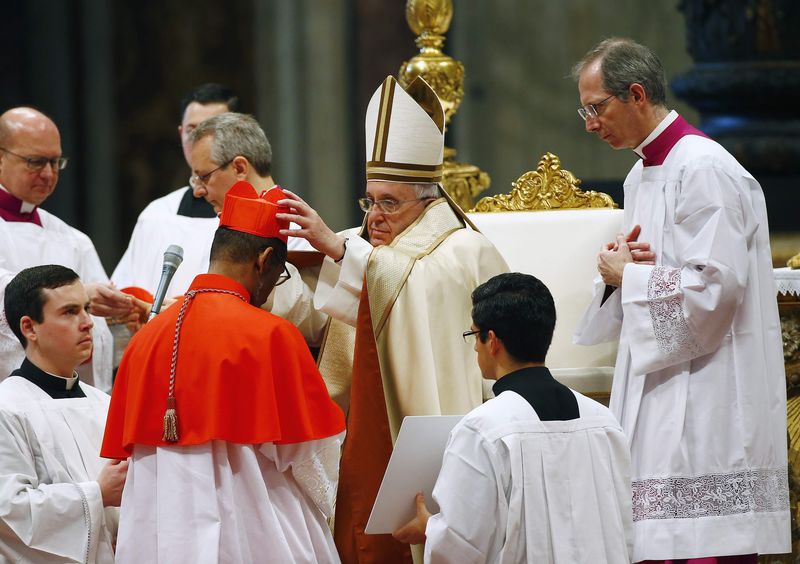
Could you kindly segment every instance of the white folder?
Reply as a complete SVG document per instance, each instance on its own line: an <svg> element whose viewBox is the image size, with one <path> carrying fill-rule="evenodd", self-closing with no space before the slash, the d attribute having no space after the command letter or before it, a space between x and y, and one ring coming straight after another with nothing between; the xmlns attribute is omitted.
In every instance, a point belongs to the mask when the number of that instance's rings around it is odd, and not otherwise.
<svg viewBox="0 0 800 564"><path fill-rule="evenodd" d="M420 490L424 493L427 506L432 513L437 513L439 509L432 497L432 491L440 471L444 452L451 431L463 415L453 416L406 416L403 421L371 514L365 529L366 534L390 534L412 519L416 515L415 496Z"/></svg>

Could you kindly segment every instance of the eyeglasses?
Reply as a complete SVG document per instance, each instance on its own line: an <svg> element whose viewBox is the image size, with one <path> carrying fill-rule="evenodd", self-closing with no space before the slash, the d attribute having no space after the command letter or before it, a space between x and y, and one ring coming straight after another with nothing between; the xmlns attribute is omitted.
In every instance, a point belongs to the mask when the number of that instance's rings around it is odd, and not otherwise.
<svg viewBox="0 0 800 564"><path fill-rule="evenodd" d="M611 98L615 97L615 94L612 94L600 102L593 104L588 104L576 110L584 121L586 121L589 119L596 119L599 115L598 108L609 101Z"/></svg>
<svg viewBox="0 0 800 564"><path fill-rule="evenodd" d="M227 166L231 163L233 159L231 159L216 168L205 174L202 175L192 174L189 180L189 183L192 188L197 188L201 186L206 186L212 175L216 172L222 169Z"/></svg>
<svg viewBox="0 0 800 564"><path fill-rule="evenodd" d="M370 198L359 198L357 201L361 210L365 212L370 212L376 209L380 212L387 215L398 213L403 204L413 202L434 199L429 197L418 198L407 200L397 200L389 199L373 200Z"/></svg>
<svg viewBox="0 0 800 564"><path fill-rule="evenodd" d="M482 332L479 328L478 330L469 330L462 333L462 337L467 344L471 342L469 337L473 337L478 334ZM474 338L477 339L477 337Z"/></svg>
<svg viewBox="0 0 800 564"><path fill-rule="evenodd" d="M284 271L278 278L274 286L278 286L286 282L291 278L291 274L286 265L284 265Z"/></svg>
<svg viewBox="0 0 800 564"><path fill-rule="evenodd" d="M69 159L66 157L48 158L44 157L26 157L15 153L4 148L0 147L0 150L26 162L27 168L32 171L41 171L49 164L54 171L64 170L66 168Z"/></svg>

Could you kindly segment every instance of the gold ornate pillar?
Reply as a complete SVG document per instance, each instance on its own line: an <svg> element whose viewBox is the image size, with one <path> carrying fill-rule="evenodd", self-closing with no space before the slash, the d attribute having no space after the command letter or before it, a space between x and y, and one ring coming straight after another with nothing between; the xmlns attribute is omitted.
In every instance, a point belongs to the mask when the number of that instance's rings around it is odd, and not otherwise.
<svg viewBox="0 0 800 564"><path fill-rule="evenodd" d="M405 88L418 76L422 76L431 86L439 97L445 110L445 123L449 124L450 120L457 110L463 97L464 67L460 62L443 53L444 35L449 27L453 12L452 0L408 0L406 4L406 19L411 30L417 35L416 44L420 50L418 55L402 64L398 73L398 81ZM471 208L477 195L487 189L491 182L489 175L476 166L455 161L457 151L449 146L444 148L444 187L456 203L466 210Z"/></svg>

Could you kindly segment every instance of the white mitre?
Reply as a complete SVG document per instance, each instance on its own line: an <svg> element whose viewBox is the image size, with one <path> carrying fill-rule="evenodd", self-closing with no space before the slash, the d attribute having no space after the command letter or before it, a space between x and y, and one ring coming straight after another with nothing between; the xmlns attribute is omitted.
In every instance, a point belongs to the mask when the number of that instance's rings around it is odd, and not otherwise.
<svg viewBox="0 0 800 564"><path fill-rule="evenodd" d="M433 89L419 76L404 90L392 76L388 76L372 96L367 109L365 122L366 138L366 172L367 180L413 183L442 183L445 115L441 103Z"/></svg>

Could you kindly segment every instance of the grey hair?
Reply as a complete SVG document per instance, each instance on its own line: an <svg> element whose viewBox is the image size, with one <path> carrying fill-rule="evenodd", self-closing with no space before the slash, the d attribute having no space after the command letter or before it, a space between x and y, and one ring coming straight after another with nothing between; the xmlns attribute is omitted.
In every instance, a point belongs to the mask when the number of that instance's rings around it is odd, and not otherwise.
<svg viewBox="0 0 800 564"><path fill-rule="evenodd" d="M236 156L242 156L248 160L258 174L263 177L268 176L271 172L271 164L272 152L270 144L263 130L253 116L234 112L226 112L210 118L200 123L191 133L188 140L192 146L201 139L207 136L212 136L211 153L211 160L218 165L232 161Z"/></svg>
<svg viewBox="0 0 800 564"><path fill-rule="evenodd" d="M603 87L607 91L624 101L628 99L630 85L637 83L643 87L650 102L659 106L666 106L666 80L663 67L657 56L648 48L628 38L613 37L604 40L588 51L584 57L572 68L571 75L577 82L587 66L599 60Z"/></svg>
<svg viewBox="0 0 800 564"><path fill-rule="evenodd" d="M417 198L423 199L424 198L436 198L440 197L439 185L435 183L418 183L413 185Z"/></svg>

